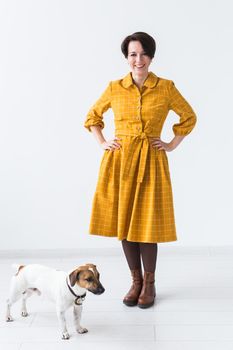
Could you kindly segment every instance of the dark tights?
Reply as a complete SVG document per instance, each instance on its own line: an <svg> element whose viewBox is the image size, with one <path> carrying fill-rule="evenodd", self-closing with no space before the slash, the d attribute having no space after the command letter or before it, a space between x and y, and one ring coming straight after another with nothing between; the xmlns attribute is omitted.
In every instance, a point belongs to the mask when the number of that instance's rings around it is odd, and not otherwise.
<svg viewBox="0 0 233 350"><path fill-rule="evenodd" d="M147 243L131 242L126 240L122 240L122 245L125 256L127 260L128 265L131 270L137 269L141 268L141 257L143 263L144 271L151 272L155 272L157 256L157 243Z"/></svg>

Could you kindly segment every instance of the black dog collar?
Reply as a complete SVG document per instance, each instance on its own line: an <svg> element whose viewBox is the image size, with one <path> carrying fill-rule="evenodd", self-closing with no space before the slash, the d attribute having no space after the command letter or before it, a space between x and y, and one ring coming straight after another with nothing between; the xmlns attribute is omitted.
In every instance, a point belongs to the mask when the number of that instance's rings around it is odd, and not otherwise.
<svg viewBox="0 0 233 350"><path fill-rule="evenodd" d="M82 302L85 300L86 294L85 292L84 294L79 296L74 293L74 292L68 283L67 277L66 279L66 283L71 293L76 297L75 301L74 301L76 305L82 305Z"/></svg>

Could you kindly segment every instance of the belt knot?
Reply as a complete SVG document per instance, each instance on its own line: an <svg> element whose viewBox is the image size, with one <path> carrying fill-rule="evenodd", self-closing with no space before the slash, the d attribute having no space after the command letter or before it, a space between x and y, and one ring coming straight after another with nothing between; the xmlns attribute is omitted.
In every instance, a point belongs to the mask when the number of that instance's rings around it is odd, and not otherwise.
<svg viewBox="0 0 233 350"><path fill-rule="evenodd" d="M142 138L142 140L147 138L147 134L144 132L142 132L139 136L141 140Z"/></svg>

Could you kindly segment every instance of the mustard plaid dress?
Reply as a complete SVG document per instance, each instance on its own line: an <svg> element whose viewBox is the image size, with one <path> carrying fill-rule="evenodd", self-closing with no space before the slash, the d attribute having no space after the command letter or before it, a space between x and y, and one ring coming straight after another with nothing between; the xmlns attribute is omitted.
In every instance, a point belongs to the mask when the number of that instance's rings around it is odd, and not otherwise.
<svg viewBox="0 0 233 350"><path fill-rule="evenodd" d="M84 126L90 131L90 126L97 125L104 129L103 114L111 107L114 113L115 135L121 138L121 148L113 151L105 150L101 161L98 179L92 205L92 210L89 230L89 234L112 237L116 237L120 240L127 239L128 241L153 243L173 241L177 240L174 214L172 188L167 156L165 150L158 150L150 144L152 138L159 137L165 120L170 109L180 116L179 123L173 125L173 131L175 135L188 135L194 127L196 122L196 116L192 108L176 88L174 82L157 76L150 71L141 89L134 85L131 72L122 79L110 82L101 96L88 112Z"/></svg>

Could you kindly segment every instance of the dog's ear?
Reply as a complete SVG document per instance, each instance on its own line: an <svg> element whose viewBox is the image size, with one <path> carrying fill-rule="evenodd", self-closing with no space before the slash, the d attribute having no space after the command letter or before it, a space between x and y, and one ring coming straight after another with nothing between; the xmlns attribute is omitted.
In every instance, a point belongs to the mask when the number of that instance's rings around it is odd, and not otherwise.
<svg viewBox="0 0 233 350"><path fill-rule="evenodd" d="M70 283L72 287L75 285L77 278L77 270L74 270L69 276Z"/></svg>
<svg viewBox="0 0 233 350"><path fill-rule="evenodd" d="M80 272L87 269L86 266L80 266L80 267L76 269L72 272L70 273L69 278L71 286L73 287L78 279L78 276Z"/></svg>

